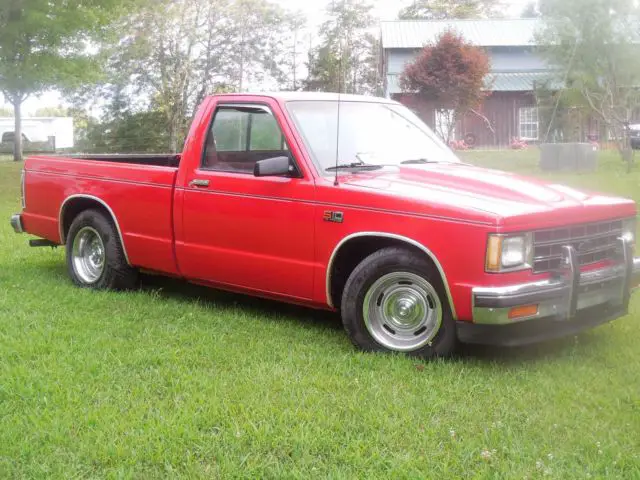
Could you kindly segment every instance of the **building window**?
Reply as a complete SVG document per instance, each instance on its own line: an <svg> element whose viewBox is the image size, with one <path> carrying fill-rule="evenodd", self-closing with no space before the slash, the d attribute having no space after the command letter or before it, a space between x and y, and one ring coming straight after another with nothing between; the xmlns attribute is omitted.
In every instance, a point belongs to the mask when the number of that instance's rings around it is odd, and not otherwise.
<svg viewBox="0 0 640 480"><path fill-rule="evenodd" d="M539 128L538 113L538 107L521 107L519 110L519 138L527 140L537 140L539 137L538 126Z"/></svg>

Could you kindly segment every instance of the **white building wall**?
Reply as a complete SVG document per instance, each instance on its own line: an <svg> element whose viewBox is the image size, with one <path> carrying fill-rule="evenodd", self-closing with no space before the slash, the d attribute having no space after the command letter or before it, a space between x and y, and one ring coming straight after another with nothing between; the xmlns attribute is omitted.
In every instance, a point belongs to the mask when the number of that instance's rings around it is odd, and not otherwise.
<svg viewBox="0 0 640 480"><path fill-rule="evenodd" d="M32 142L46 142L52 135L56 140L56 149L72 148L74 145L74 138L73 117L26 117L22 119L22 130L25 136ZM14 132L14 120L11 116L4 118L0 118L0 139L4 132Z"/></svg>

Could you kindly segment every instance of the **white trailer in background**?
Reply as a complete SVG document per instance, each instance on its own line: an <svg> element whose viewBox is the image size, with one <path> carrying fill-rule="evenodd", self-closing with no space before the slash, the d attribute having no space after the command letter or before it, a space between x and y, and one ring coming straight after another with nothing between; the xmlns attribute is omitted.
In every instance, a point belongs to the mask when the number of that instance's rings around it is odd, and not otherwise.
<svg viewBox="0 0 640 480"><path fill-rule="evenodd" d="M73 117L23 117L22 122L22 131L25 138L31 143L45 143L49 141L52 136L55 140L55 149L66 149L74 147L74 138ZM14 118L10 117L0 118L0 141L5 133L14 132Z"/></svg>

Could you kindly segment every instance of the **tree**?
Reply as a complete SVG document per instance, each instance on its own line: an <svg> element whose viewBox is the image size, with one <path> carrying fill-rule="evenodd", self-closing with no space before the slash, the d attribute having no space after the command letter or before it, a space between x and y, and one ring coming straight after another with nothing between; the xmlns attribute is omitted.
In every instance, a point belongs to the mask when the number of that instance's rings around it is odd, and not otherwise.
<svg viewBox="0 0 640 480"><path fill-rule="evenodd" d="M302 12L296 12L291 15L291 31L286 34L283 43L285 46L287 54L289 58L285 60L286 70L283 81L283 85L285 89L295 91L299 90L302 84L300 80L300 72L304 65L304 59L301 60L310 41L310 34L304 32L307 21Z"/></svg>
<svg viewBox="0 0 640 480"><path fill-rule="evenodd" d="M59 105L55 107L50 106L48 107L42 107L37 109L34 116L39 117L66 117L70 115L68 109Z"/></svg>
<svg viewBox="0 0 640 480"><path fill-rule="evenodd" d="M521 18L536 18L540 17L540 12L538 8L538 5L536 1L531 1L525 6L520 15Z"/></svg>
<svg viewBox="0 0 640 480"><path fill-rule="evenodd" d="M294 29L299 27L301 20L298 15L287 12L276 4L266 0L235 0L232 4L229 19L230 27L227 32L230 43L234 46L231 50L230 65L231 78L237 79L237 91L245 91L248 84L266 84L270 79L279 84L286 83L285 70L289 61L289 52L284 46L287 38Z"/></svg>
<svg viewBox="0 0 640 480"><path fill-rule="evenodd" d="M243 91L249 84L266 82L266 77L274 78L278 82L285 78L281 67L286 64L287 51L282 49L280 41L285 32L290 31L288 14L278 6L265 0L159 0L135 15L130 15L121 27L123 37L110 56L111 81L101 92L110 100L110 120L137 113L141 110L151 110L163 113L166 120L165 129L168 133L168 149L176 152L188 126L189 120L204 97L219 90Z"/></svg>
<svg viewBox="0 0 640 480"><path fill-rule="evenodd" d="M622 156L631 168L632 156L628 136L628 125L635 110L640 109L640 64L629 59L637 58L639 26L637 19L637 8L633 0L577 0L568 4L561 0L545 0L540 6L544 21L544 27L540 34L544 53L552 64L556 66L559 79L568 94L579 93L582 100L605 127Z"/></svg>
<svg viewBox="0 0 640 480"><path fill-rule="evenodd" d="M558 90L556 82L551 80L536 85L535 94L538 111L539 128L542 142L584 142L586 138L583 131L584 119L590 115L588 106L580 92L573 89L566 89Z"/></svg>
<svg viewBox="0 0 640 480"><path fill-rule="evenodd" d="M100 122L88 117L74 116L74 119L85 121L81 128L74 121L74 128L76 132L76 149L86 153L155 153L166 148L169 133L166 128L166 118L164 112L151 110L143 112L131 113L126 113L117 118Z"/></svg>
<svg viewBox="0 0 640 480"><path fill-rule="evenodd" d="M466 42L462 37L448 30L440 36L434 45L425 46L415 60L407 65L400 79L401 88L406 92L415 94L435 104L437 113L446 120L439 133L445 141L450 142L451 128L461 116L470 111L474 111L482 102L486 94L484 80L490 68L489 58L482 49Z"/></svg>
<svg viewBox="0 0 640 480"><path fill-rule="evenodd" d="M499 0L415 0L410 5L402 9L399 13L399 19L403 20L414 19L432 20L455 19L461 19L499 16L501 4Z"/></svg>
<svg viewBox="0 0 640 480"><path fill-rule="evenodd" d="M114 105L123 104L123 115L118 115L117 108L113 120L124 120L133 113L126 106L126 88L130 83L135 87L134 92L148 96L152 105L164 115L166 122L163 129L169 133L168 149L173 152L177 152L179 139L186 128L186 120L189 114L189 100L196 96L199 89L207 87L198 83L200 76L195 73L199 60L196 53L201 42L214 42L222 40L215 37L218 30L214 28L206 39L200 35L204 25L215 24L218 20L217 3L194 0L186 0L177 2L161 1L159 7L151 5L137 16L131 17L125 28L134 33L122 41L123 47L114 59L115 69L118 73L123 72L123 78L116 81L113 99ZM217 68L217 63L209 56L211 51L206 44L201 60L210 68Z"/></svg>
<svg viewBox="0 0 640 480"><path fill-rule="evenodd" d="M303 89L311 91L323 91L366 94L379 94L381 86L379 71L380 47L377 38L371 34L370 30L374 23L371 13L372 5L362 0L344 0L331 4L327 10L328 19L319 27L320 44L309 52L309 73Z"/></svg>
<svg viewBox="0 0 640 480"><path fill-rule="evenodd" d="M15 114L15 131L14 160L20 161L22 157L21 106L25 99L54 87L70 87L95 80L100 70L96 56L92 54L87 42L99 34L125 0L59 0L54 2L46 0L6 0L0 3L0 91L13 106Z"/></svg>
<svg viewBox="0 0 640 480"><path fill-rule="evenodd" d="M5 107L0 107L0 117L4 118L9 117L13 117L13 110L9 108Z"/></svg>
<svg viewBox="0 0 640 480"><path fill-rule="evenodd" d="M92 117L89 112L82 108L75 107L67 108L67 116L71 116L73 119L74 141L74 148L82 152L82 146L87 144L87 137L90 126L94 125L97 121Z"/></svg>

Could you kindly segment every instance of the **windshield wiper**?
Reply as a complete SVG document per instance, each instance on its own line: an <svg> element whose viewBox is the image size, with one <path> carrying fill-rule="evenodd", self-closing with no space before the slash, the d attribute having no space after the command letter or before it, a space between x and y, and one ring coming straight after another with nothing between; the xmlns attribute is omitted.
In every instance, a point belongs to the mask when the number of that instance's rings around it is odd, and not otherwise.
<svg viewBox="0 0 640 480"><path fill-rule="evenodd" d="M373 164L369 164L362 162L353 162L349 163L339 164L338 165L326 168L325 171L330 171L350 169L354 169L375 170L380 169L385 165Z"/></svg>
<svg viewBox="0 0 640 480"><path fill-rule="evenodd" d="M417 159L413 159L405 160L397 164L372 164L366 163L362 161L340 164L324 169L327 171L344 170L353 169L372 170L376 170L380 169L384 167L397 167L400 165L419 164L423 164L442 163L434 160L430 160L423 158L419 158Z"/></svg>

